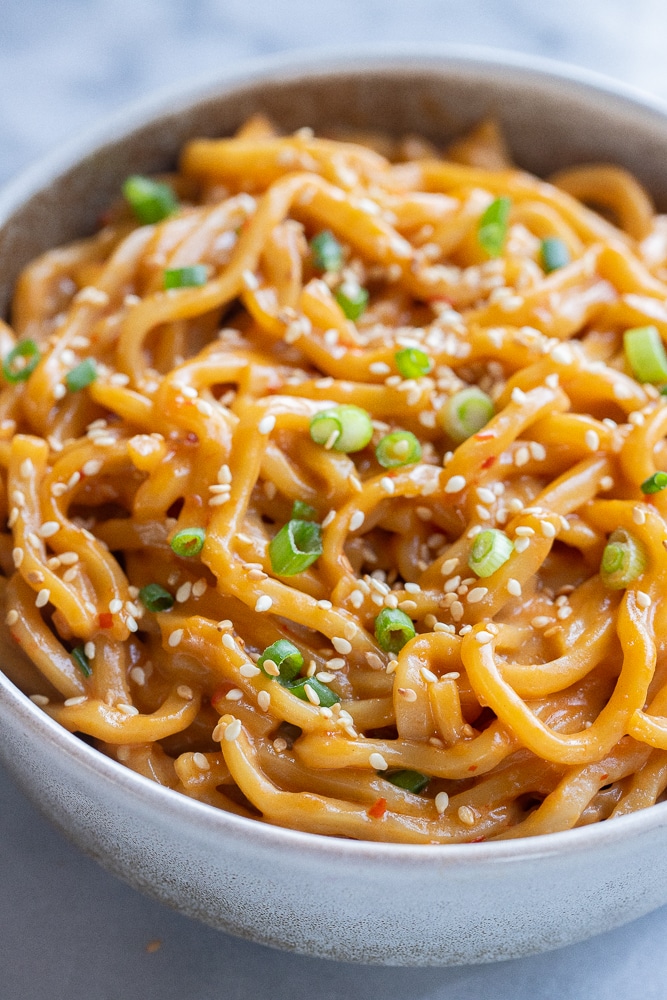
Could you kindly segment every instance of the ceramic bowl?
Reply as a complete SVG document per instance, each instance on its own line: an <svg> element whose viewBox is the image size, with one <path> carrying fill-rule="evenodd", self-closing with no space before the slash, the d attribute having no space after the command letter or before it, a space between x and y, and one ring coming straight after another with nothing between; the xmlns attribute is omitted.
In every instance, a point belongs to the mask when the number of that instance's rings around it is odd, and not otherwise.
<svg viewBox="0 0 667 1000"><path fill-rule="evenodd" d="M55 724L0 674L0 760L29 797L79 847L136 888L219 929L269 945L312 955L362 962L407 965L443 965L490 961L556 948L619 925L667 902L667 804L596 826L524 840L451 846L414 846L355 842L280 829L221 812L157 785L111 761ZM667 206L667 112L655 102L602 79L553 65L485 50L424 49L289 57L243 69L201 86L185 88L135 109L22 176L0 196L0 307L4 310L19 269L36 254L94 229L96 219L129 173L157 171L173 164L178 148L191 136L228 134L253 112L262 110L287 129L338 125L423 134L441 143L489 114L500 120L518 164L540 175L574 162L605 159L630 167L652 191L659 206ZM0 659L6 666L12 650L4 649Z"/></svg>

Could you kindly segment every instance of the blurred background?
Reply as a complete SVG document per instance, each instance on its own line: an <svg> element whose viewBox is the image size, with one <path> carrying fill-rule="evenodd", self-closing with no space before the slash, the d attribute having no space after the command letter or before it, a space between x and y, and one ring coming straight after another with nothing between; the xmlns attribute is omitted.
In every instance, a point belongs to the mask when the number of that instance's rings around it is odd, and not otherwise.
<svg viewBox="0 0 667 1000"><path fill-rule="evenodd" d="M667 4L661 0L351 0L0 0L0 181L4 181L45 152L135 100L163 87L210 75L248 59L296 49L376 43L460 43L498 47L568 62L609 75L667 100ZM437 970L399 970L364 968L278 953L219 934L147 900L101 870L62 839L0 772L0 999L9 1000L149 1000L361 1000L539 1000L665 1000L667 909L611 933L562 951L492 966Z"/></svg>

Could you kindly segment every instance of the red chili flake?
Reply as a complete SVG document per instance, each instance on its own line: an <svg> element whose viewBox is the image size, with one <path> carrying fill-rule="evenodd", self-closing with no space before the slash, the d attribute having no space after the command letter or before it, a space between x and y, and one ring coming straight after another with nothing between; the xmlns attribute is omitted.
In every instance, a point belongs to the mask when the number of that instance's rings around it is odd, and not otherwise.
<svg viewBox="0 0 667 1000"><path fill-rule="evenodd" d="M469 841L469 843L480 843L485 841L487 839L483 836L479 836L481 837L476 838L473 840Z"/></svg>
<svg viewBox="0 0 667 1000"><path fill-rule="evenodd" d="M468 768L469 771L472 772L476 771L478 769L478 765L474 764L472 766L471 764Z"/></svg>
<svg viewBox="0 0 667 1000"><path fill-rule="evenodd" d="M475 439L481 441L490 440L494 439L496 435L493 431L482 431L474 435Z"/></svg>
<svg viewBox="0 0 667 1000"><path fill-rule="evenodd" d="M217 704L225 701L227 692L232 689L229 684L228 684L216 689L212 694L210 698L210 702L214 709L219 712L223 712L225 709L224 705Z"/></svg>
<svg viewBox="0 0 667 1000"><path fill-rule="evenodd" d="M609 775L606 773L602 775L601 774L600 779L601 781L605 781L608 779Z"/></svg>
<svg viewBox="0 0 667 1000"><path fill-rule="evenodd" d="M482 462L480 468L483 469L488 469L493 465L496 460L496 456L492 456L494 455L488 457Z"/></svg>
<svg viewBox="0 0 667 1000"><path fill-rule="evenodd" d="M98 616L99 625L100 629L108 629L112 628L113 624L113 615L109 612L102 612Z"/></svg>
<svg viewBox="0 0 667 1000"><path fill-rule="evenodd" d="M194 445L199 443L199 439L197 434L193 432L188 432L185 436L185 443L188 444Z"/></svg>
<svg viewBox="0 0 667 1000"><path fill-rule="evenodd" d="M428 304L437 303L441 303L443 302L453 307L453 301L450 297L442 295L438 295L430 297L426 300Z"/></svg>
<svg viewBox="0 0 667 1000"><path fill-rule="evenodd" d="M385 813L387 808L387 803L385 798L379 798L367 811L368 816L373 819L381 819Z"/></svg>
<svg viewBox="0 0 667 1000"><path fill-rule="evenodd" d="M19 637L12 632L10 630L10 635L12 639L16 644L20 646L21 645L21 641Z"/></svg>

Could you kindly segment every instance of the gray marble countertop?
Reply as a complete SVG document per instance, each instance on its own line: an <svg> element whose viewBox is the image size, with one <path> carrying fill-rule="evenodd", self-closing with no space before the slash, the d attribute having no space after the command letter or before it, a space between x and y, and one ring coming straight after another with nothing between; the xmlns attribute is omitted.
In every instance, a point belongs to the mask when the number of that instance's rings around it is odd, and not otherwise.
<svg viewBox="0 0 667 1000"><path fill-rule="evenodd" d="M0 0L0 182L43 153L131 101L162 86L197 77L252 57L294 49L369 42L453 42L489 45L563 60L606 73L667 99L665 48L667 9L663 0L564 0L547 5L528 0L277 0L271 4L250 0ZM64 841L0 772L0 997L15 1000L48 996L50 1000L239 1000L301 1000L306 997L321 1000L477 1000L484 995L502 1000L663 1000L667 996L664 942L667 932L667 908L609 934L557 952L491 966L418 970L359 967L279 953L226 936L169 911L126 887Z"/></svg>

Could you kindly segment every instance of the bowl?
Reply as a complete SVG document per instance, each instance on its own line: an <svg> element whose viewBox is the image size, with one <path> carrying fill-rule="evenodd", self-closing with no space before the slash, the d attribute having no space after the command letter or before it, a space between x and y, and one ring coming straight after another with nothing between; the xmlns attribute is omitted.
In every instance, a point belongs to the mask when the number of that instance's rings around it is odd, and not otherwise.
<svg viewBox="0 0 667 1000"><path fill-rule="evenodd" d="M224 813L152 783L106 757L56 725L0 673L0 760L22 789L66 836L105 867L141 891L221 930L282 949L345 961L405 965L449 965L505 959L556 948L615 927L667 902L667 870L662 862L667 841L667 803L606 823L530 839L449 846L416 846L335 839L278 828ZM501 123L518 164L538 174L586 160L606 160L627 166L649 187L659 206L667 206L667 110L654 101L598 77L545 62L479 49L424 48L284 57L229 73L214 81L182 88L133 109L24 174L0 196L0 303L5 309L18 271L32 256L90 231L128 173L158 171L173 165L178 149L189 137L227 135L254 111L264 111L284 128L340 126L420 133L441 143L490 114ZM5 647L0 662L8 666L13 652Z"/></svg>

